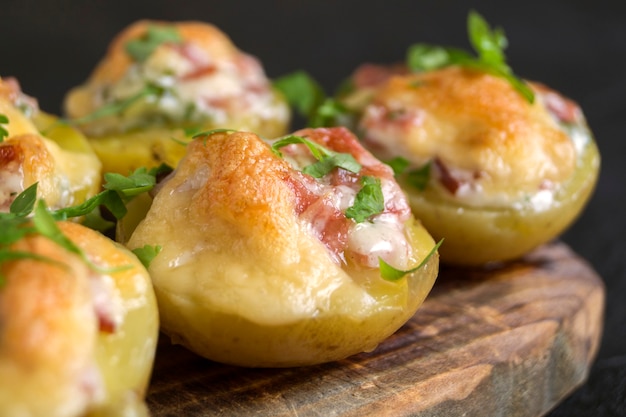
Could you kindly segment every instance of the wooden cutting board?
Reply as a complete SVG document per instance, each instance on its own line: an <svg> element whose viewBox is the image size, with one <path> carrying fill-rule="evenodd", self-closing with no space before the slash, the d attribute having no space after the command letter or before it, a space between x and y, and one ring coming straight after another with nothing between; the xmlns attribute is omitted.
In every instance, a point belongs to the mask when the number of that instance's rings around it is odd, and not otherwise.
<svg viewBox="0 0 626 417"><path fill-rule="evenodd" d="M259 417L330 416L434 416L438 417L475 416L537 417L545 414L586 379L600 342L604 305L604 286L597 274L564 244L556 243L538 249L523 260L505 267L488 270L442 268L435 287L416 315L394 335L385 341L373 352L360 354L339 362L310 367L283 369L249 369L222 365L203 359L164 339L159 344L153 377L147 400L153 416L255 416Z"/></svg>

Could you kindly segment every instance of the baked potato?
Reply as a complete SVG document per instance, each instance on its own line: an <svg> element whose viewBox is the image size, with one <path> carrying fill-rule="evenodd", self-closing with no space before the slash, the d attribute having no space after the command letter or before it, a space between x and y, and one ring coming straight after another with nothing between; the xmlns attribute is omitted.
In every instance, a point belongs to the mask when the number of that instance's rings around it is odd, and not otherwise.
<svg viewBox="0 0 626 417"><path fill-rule="evenodd" d="M185 152L185 143L189 141L190 133L215 128L228 128L254 131L266 137L277 137L286 133L290 117L289 108L281 94L273 89L257 59L239 50L225 34L213 25L200 22L169 22L142 20L127 27L112 41L106 54L85 83L67 92L64 105L67 117L87 135L104 166L104 172L117 172L124 175L140 167L153 167L165 163L174 168Z"/></svg>
<svg viewBox="0 0 626 417"><path fill-rule="evenodd" d="M576 103L544 85L516 78L501 56L475 59L457 51L419 45L416 49L425 55L417 57L426 63L445 56L452 61L432 68L413 68L407 65L364 65L351 76L353 89L339 99L357 115L356 129L366 147L382 160L398 167L398 181L408 195L412 209L435 239L446 238L441 253L442 262L464 265L478 265L517 258L534 248L559 236L577 217L590 197L598 177L600 161L597 147L580 107ZM470 15L470 32L475 25L482 27L475 36L484 36L475 44L489 50L485 53L495 54L499 33L491 34L477 15Z"/></svg>
<svg viewBox="0 0 626 417"><path fill-rule="evenodd" d="M127 246L132 249L149 245L163 248L149 267L161 315L162 331L176 342L209 359L225 363L253 367L303 366L337 360L372 349L411 318L431 289L438 272L438 256L434 240L411 213L405 197L393 178L393 171L362 148L355 136L345 128L302 130L284 138L266 142L251 132L209 132L196 138L172 175L160 185L148 213L131 233ZM384 271L390 269L401 273L390 279Z"/></svg>
<svg viewBox="0 0 626 417"><path fill-rule="evenodd" d="M0 212L6 212L15 197L34 183L38 183L39 196L52 208L58 208L80 204L97 193L101 183L101 163L80 131L59 122L58 118L42 111L38 107L36 100L23 94L15 78L0 79L0 113L6 117L7 123L3 125L7 135L0 143Z"/></svg>
<svg viewBox="0 0 626 417"><path fill-rule="evenodd" d="M86 258L47 237L32 231L9 245L0 245L3 259L0 265L0 411L1 416L62 417L148 416L143 400L151 373L158 336L158 315L155 298L147 271L132 253L99 233L73 222L58 222L60 232L83 253ZM9 227L3 224L3 235Z"/></svg>

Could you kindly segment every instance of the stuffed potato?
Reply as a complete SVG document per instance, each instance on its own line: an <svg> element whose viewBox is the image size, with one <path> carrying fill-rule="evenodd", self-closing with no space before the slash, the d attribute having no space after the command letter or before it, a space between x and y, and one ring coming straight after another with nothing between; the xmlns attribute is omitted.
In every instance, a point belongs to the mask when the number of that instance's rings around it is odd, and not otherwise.
<svg viewBox="0 0 626 417"><path fill-rule="evenodd" d="M556 237L570 225L582 210L594 188L599 173L599 153L582 112L577 104L544 85L517 79L498 54L500 31L491 34L480 17L474 14L469 21L476 49L485 48L484 57L476 59L456 50L418 45L416 59L420 64L430 64L437 59L451 61L442 65L410 71L408 66L399 65L391 66L364 65L352 75L353 89L340 100L357 114L357 128L365 146L384 161L401 166L398 181L408 195L413 210L436 239L445 238L446 242L441 251L442 262L472 265L513 259Z"/></svg>
<svg viewBox="0 0 626 417"><path fill-rule="evenodd" d="M432 253L435 242L411 213L405 197L394 180L392 171L360 146L354 135L344 128L303 130L269 145L253 133L222 132L203 135L188 145L188 152L170 178L160 186L148 213L133 232L128 243L130 249L157 244L163 248L150 266L162 320L162 330L173 340L210 359L231 364L258 367L278 367L307 365L337 360L359 352L371 350L410 318L430 291L438 271L438 254ZM407 274L393 283L381 277L381 261ZM376 196L376 205L367 199L368 192ZM372 212L364 200L377 206Z"/></svg>
<svg viewBox="0 0 626 417"><path fill-rule="evenodd" d="M105 172L118 172L124 175L137 168L157 166L164 162L174 167L185 152L184 143L189 140L188 132L217 128L230 128L254 131L267 137L275 137L284 134L289 122L289 109L281 95L273 89L260 64L255 58L239 50L224 33L212 25L198 22L185 22L173 23L150 21L139 21L122 31L112 42L107 53L84 85L75 88L68 93L65 100L66 113L76 125L85 132L103 163Z"/></svg>
<svg viewBox="0 0 626 417"><path fill-rule="evenodd" d="M99 191L102 165L85 138L79 131L69 126L59 124L57 118L40 111L35 100L23 94L15 78L0 79L0 113L6 117L7 122L4 126L8 135L0 143L0 211L6 212L14 197L34 183L38 183L39 198L45 200L49 207L57 208L80 204Z"/></svg>
<svg viewBox="0 0 626 417"><path fill-rule="evenodd" d="M99 269L90 266L76 254L46 237L31 232L8 247L0 246L3 255L21 253L23 257L4 256L0 270L0 415L42 417L148 416L147 409L143 401L151 373L158 335L158 318L155 298L146 269L129 251L96 232L76 223L59 222L59 228Z"/></svg>

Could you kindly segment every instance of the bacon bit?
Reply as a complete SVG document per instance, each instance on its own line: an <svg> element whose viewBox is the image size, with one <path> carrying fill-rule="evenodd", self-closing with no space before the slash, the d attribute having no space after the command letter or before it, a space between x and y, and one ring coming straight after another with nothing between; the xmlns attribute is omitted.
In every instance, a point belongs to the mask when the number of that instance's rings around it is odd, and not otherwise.
<svg viewBox="0 0 626 417"><path fill-rule="evenodd" d="M3 167L18 159L20 155L23 160L23 154L18 155L18 153L13 145L5 142L0 148L0 166Z"/></svg>
<svg viewBox="0 0 626 417"><path fill-rule="evenodd" d="M217 71L217 67L213 65L208 65L196 68L192 72L188 73L181 77L181 81L187 81L212 75L214 73Z"/></svg>
<svg viewBox="0 0 626 417"><path fill-rule="evenodd" d="M24 106L30 109L34 112L38 111L39 107L36 99L23 93L18 80L14 77L8 77L2 79L0 82L0 96L6 97L13 105L17 107Z"/></svg>
<svg viewBox="0 0 626 417"><path fill-rule="evenodd" d="M368 106L365 111L365 115L361 123L368 129L381 128L387 126L397 127L404 130L408 129L413 126L420 126L424 120L424 114L419 108L411 109L391 109L383 105L373 103Z"/></svg>
<svg viewBox="0 0 626 417"><path fill-rule="evenodd" d="M433 161L435 172L441 184L454 195L462 188L466 188L466 186L472 186L473 183L483 178L484 172L480 171L466 172L468 171L458 171L457 175L453 174L451 170L447 166L439 157L435 157Z"/></svg>
<svg viewBox="0 0 626 417"><path fill-rule="evenodd" d="M99 275L94 274L91 278L91 287L93 298L94 311L98 320L100 331L106 333L113 333L117 331L119 324L115 319L113 302L111 293L103 281L103 278Z"/></svg>
<svg viewBox="0 0 626 417"><path fill-rule="evenodd" d="M351 131L343 127L330 128L305 129L295 132L294 135L299 136L304 136L338 153L349 153L361 164L363 168L356 179L359 180L362 175L371 175L386 178L393 178L393 171L387 166L383 164L361 145L358 140Z"/></svg>
<svg viewBox="0 0 626 417"><path fill-rule="evenodd" d="M450 171L440 158L436 157L433 161L434 162L434 166L438 175L439 180L444 187L454 195L462 185L461 181L456 178L452 175Z"/></svg>
<svg viewBox="0 0 626 417"><path fill-rule="evenodd" d="M547 179L544 179L540 184L539 186L539 190L550 190L554 189L554 183L551 181Z"/></svg>
<svg viewBox="0 0 626 417"><path fill-rule="evenodd" d="M286 177L285 180L294 193L296 214L307 223L311 225L311 230L318 239L323 243L338 262L344 259L342 255L347 243L347 235L349 228L349 221L342 212L333 206L331 202L321 196L316 194L312 190L316 188L312 185L307 187L306 182L316 181L310 177L298 173L294 173L294 175Z"/></svg>
<svg viewBox="0 0 626 417"><path fill-rule="evenodd" d="M244 53L240 53L233 61L233 63L243 78L248 78L246 77L254 78L263 73L263 69L259 61L254 57L250 55Z"/></svg>
<svg viewBox="0 0 626 417"><path fill-rule="evenodd" d="M312 232L327 248L337 263L345 263L347 256L365 261L369 258L353 253L346 253L349 233L354 224L352 220L347 218L336 202L341 199L342 189L351 188L356 193L361 187L360 180L365 175L378 177L382 179L385 198L385 213L397 216L399 222L403 223L410 215L410 209L403 194L393 179L393 172L388 166L383 164L362 147L355 136L347 128L320 128L316 129L306 129L293 133L298 136L304 136L338 153L351 153L362 166L361 171L357 174L341 169L336 169L321 183L315 179L298 171L292 171L283 179L294 193L296 215L310 226ZM306 149L302 144L290 151L296 153L295 149Z"/></svg>
<svg viewBox="0 0 626 417"><path fill-rule="evenodd" d="M577 103L563 96L557 92L542 84L534 83L533 85L535 88L541 95L548 111L556 117L560 121L566 123L574 123L580 120L582 113Z"/></svg>
<svg viewBox="0 0 626 417"><path fill-rule="evenodd" d="M364 64L357 68L352 78L355 88L377 87L385 82L394 75L400 75L407 74L408 70L404 64L398 64L387 66L375 64Z"/></svg>

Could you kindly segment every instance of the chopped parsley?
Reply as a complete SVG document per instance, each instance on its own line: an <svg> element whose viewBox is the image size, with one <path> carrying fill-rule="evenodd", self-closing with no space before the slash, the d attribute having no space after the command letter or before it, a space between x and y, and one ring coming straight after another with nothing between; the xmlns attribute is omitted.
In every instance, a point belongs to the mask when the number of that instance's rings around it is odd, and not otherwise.
<svg viewBox="0 0 626 417"><path fill-rule="evenodd" d="M137 62L143 62L162 44L166 43L179 44L183 42L183 40L178 30L174 27L162 25L148 25L146 32L142 37L128 41L125 45L126 52Z"/></svg>
<svg viewBox="0 0 626 417"><path fill-rule="evenodd" d="M363 185L361 189L356 195L354 204L346 210L345 214L347 218L352 218L356 223L361 223L368 219L372 216L383 212L385 207L384 204L384 198L381 186L381 182L380 178L369 176L364 176L360 179Z"/></svg>
<svg viewBox="0 0 626 417"><path fill-rule="evenodd" d="M107 181L104 185L105 190L87 200L80 205L51 210L47 207L44 201L37 199L37 183L33 184L17 195L10 207L8 213L0 213L0 263L11 260L30 259L59 263L36 254L12 250L10 246L29 234L39 234L51 240L68 251L77 255L93 270L111 272L111 268L104 270L93 263L81 249L62 233L56 222L62 220L75 217L87 216L98 217L100 207L104 206L117 219L121 219L127 212L125 203L140 193L150 191L156 183L156 177L170 171L170 167L163 165L148 171L144 168L138 169L128 177L124 177L118 174L108 174L104 176ZM140 253L140 259L144 265L156 256L160 249L156 247L144 248ZM114 272L127 267L113 268ZM0 274L0 287L4 279ZM99 222L91 218L90 222Z"/></svg>
<svg viewBox="0 0 626 417"><path fill-rule="evenodd" d="M426 187L430 178L431 168L432 162L430 161L421 167L406 172L405 178L408 183L413 187L421 191L423 191Z"/></svg>
<svg viewBox="0 0 626 417"><path fill-rule="evenodd" d="M431 250L421 262L414 268L405 271L397 269L387 263L381 258L379 258L379 266L382 278L388 281L397 281L405 276L405 275L413 273L417 271L424 266L427 262L436 252L443 242L442 238Z"/></svg>
<svg viewBox="0 0 626 417"><path fill-rule="evenodd" d="M534 94L532 90L523 80L516 76L506 62L504 51L509 44L504 32L501 28L492 29L482 16L474 11L470 11L467 22L467 29L470 42L477 55L476 57L462 49L438 46L427 44L415 44L409 47L407 54L407 63L411 71L417 72L432 70L454 65L480 70L505 79L530 103L534 103Z"/></svg>
<svg viewBox="0 0 626 417"><path fill-rule="evenodd" d="M346 107L338 101L331 97L327 97L321 85L316 81L306 72L300 70L283 76L276 79L273 82L274 87L283 93L288 102L306 121L307 127L325 127L338 125L341 117L347 115L348 111Z"/></svg>
<svg viewBox="0 0 626 417"><path fill-rule="evenodd" d="M106 117L120 115L131 106L137 102L144 100L150 97L159 98L166 94L167 90L163 87L153 84L146 84L139 92L127 98L108 103L100 107L93 112L81 117L73 119L63 119L59 120L59 123L74 125L83 125Z"/></svg>
<svg viewBox="0 0 626 417"><path fill-rule="evenodd" d="M271 147L272 152L277 156L282 158L282 153L278 150L282 147L294 144L302 144L306 145L318 162L307 166L302 169L303 173L310 175L316 178L320 178L332 171L335 168L341 168L354 173L358 173L362 167L350 153L341 153L335 152L307 139L307 138L294 135L290 135L274 142Z"/></svg>
<svg viewBox="0 0 626 417"><path fill-rule="evenodd" d="M7 129L2 125L8 124L9 120L7 116L1 113L0 114L0 143L3 142L6 137L8 137L9 133Z"/></svg>
<svg viewBox="0 0 626 417"><path fill-rule="evenodd" d="M162 249L162 247L158 245L155 246L151 245L144 245L143 247L134 249L132 251L137 257L147 270L149 268L150 264L155 257L159 254Z"/></svg>
<svg viewBox="0 0 626 417"><path fill-rule="evenodd" d="M432 162L430 161L418 168L410 170L407 170L410 164L408 160L402 157L396 157L391 160L386 162L393 170L396 178L402 178L410 185L418 190L423 191L426 187L430 178L431 168Z"/></svg>

